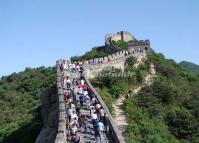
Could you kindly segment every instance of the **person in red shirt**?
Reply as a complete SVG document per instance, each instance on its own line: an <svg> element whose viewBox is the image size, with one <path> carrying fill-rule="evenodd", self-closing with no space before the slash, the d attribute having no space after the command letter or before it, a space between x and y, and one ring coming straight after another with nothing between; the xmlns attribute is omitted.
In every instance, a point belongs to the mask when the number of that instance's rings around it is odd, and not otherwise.
<svg viewBox="0 0 199 143"><path fill-rule="evenodd" d="M64 94L64 101L67 102L68 100L69 94L70 93L66 92Z"/></svg>

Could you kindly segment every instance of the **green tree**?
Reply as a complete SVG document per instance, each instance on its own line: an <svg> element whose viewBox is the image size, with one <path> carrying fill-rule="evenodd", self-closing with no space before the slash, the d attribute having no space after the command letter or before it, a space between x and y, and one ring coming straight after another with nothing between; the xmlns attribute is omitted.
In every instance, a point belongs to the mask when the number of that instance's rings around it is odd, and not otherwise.
<svg viewBox="0 0 199 143"><path fill-rule="evenodd" d="M167 118L166 119L167 123L169 126L170 131L178 137L188 139L186 140L192 141L192 136L193 134L198 132L199 126L198 128L198 124L195 120L191 113L187 110L185 108L175 107L167 114Z"/></svg>
<svg viewBox="0 0 199 143"><path fill-rule="evenodd" d="M136 58L131 56L132 57L127 58L125 62L125 66L126 65L130 67L133 67L134 65L137 61L137 59Z"/></svg>

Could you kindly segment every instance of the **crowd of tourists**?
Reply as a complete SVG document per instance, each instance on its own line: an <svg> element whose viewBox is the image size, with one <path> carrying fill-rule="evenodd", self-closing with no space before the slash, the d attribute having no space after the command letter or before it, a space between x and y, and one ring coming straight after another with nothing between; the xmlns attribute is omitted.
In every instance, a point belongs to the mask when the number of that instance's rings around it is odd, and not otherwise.
<svg viewBox="0 0 199 143"><path fill-rule="evenodd" d="M83 71L82 64L84 63L80 62L76 62L72 63L69 61L65 61L63 60L60 64L60 69L62 72L62 83L64 90L64 100L66 107L66 121L67 137L66 137L68 141L74 143L78 143L82 140L84 136L81 136L82 133L86 134L90 134L94 133L96 142L99 143L106 138L106 134L109 130L108 123L109 122L108 117L105 112L103 108L96 97L90 89L82 75Z"/></svg>

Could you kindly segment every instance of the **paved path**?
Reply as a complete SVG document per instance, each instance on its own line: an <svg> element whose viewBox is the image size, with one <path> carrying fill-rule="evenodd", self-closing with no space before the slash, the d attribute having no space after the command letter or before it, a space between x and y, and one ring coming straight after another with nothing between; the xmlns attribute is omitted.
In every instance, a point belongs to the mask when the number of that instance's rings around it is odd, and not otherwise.
<svg viewBox="0 0 199 143"><path fill-rule="evenodd" d="M127 123L124 111L122 110L122 106L125 99L125 97L123 96L121 96L114 102L113 107L115 112L115 116L114 120L119 129L122 133L122 135L125 131L128 125L128 123Z"/></svg>
<svg viewBox="0 0 199 143"><path fill-rule="evenodd" d="M127 129L128 124L126 119L125 114L122 108L122 106L124 102L125 98L124 96L121 96L114 102L113 107L115 112L115 116L114 120L119 129L122 133L123 135ZM156 72L153 64L151 64L150 67L150 74L149 74L145 77L145 81L143 86L140 86L133 90L133 95L140 91L142 88L143 87L147 85L147 86L152 84L153 82L153 80L156 76Z"/></svg>

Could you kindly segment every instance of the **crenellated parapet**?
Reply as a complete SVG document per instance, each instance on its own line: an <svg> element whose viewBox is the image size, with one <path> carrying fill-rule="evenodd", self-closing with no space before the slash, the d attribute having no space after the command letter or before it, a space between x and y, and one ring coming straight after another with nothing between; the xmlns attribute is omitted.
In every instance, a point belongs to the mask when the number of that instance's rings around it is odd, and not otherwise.
<svg viewBox="0 0 199 143"><path fill-rule="evenodd" d="M113 60L123 57L124 57L130 53L127 51L120 51L115 53L104 57L91 59L84 62L84 63L92 65L101 64L106 63Z"/></svg>
<svg viewBox="0 0 199 143"><path fill-rule="evenodd" d="M124 70L125 64L125 62L127 58L132 56L141 59L146 57L146 51L138 47L131 51L120 51L108 56L99 58L91 59L87 61L84 61L84 65L86 74L87 74L88 78L93 78L101 71L105 68L110 67L117 68L123 70Z"/></svg>
<svg viewBox="0 0 199 143"><path fill-rule="evenodd" d="M66 118L65 120L66 111L64 99L64 90L61 83L62 79L61 81L62 75L60 69L61 61L59 60L56 65L57 69L57 84L58 100L58 120L57 135L55 141L55 143L65 143L66 139Z"/></svg>

